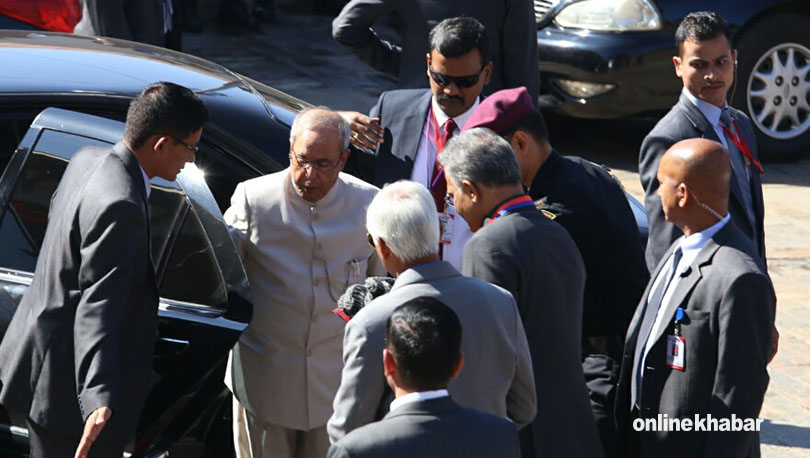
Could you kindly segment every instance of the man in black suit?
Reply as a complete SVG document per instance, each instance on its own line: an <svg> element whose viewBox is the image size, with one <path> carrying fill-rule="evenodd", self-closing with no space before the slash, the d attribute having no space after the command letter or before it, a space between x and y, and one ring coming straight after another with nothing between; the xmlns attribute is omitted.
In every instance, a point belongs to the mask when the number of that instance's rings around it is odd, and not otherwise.
<svg viewBox="0 0 810 458"><path fill-rule="evenodd" d="M448 383L462 370L464 358L461 352L462 328L458 317L452 309L434 297L416 297L397 307L387 320L385 337L386 347L383 351L383 362L385 378L396 396L387 415L380 421L356 429L331 446L328 454L328 458L399 457L441 458L450 456L477 457L518 457L518 438L515 427L509 420L458 405L450 397L447 390Z"/></svg>
<svg viewBox="0 0 810 458"><path fill-rule="evenodd" d="M459 17L443 20L429 33L430 51L427 56L426 75L430 82L430 89L413 89L384 92L368 116L357 113L343 113L351 122L353 144L362 149L379 152L372 154L357 153L350 156L345 170L379 187L401 179L408 179L424 185L433 194L443 229L441 241L443 259L448 260L460 271L464 245L472 235L464 221L458 217L453 206L444 207L445 177L437 159L449 139L456 134L477 107L482 87L489 83L493 69L488 32L480 22L470 17Z"/></svg>
<svg viewBox="0 0 810 458"><path fill-rule="evenodd" d="M613 456L615 429L613 410L624 339L628 325L649 278L636 223L626 197L619 184L604 167L578 157L564 156L552 148L542 114L534 108L526 88L500 90L482 101L462 130L478 127L490 128L509 142L515 153L521 174L521 181L535 204L547 216L563 226L576 244L585 264L586 276L584 295L582 333L582 364L605 455Z"/></svg>
<svg viewBox="0 0 810 458"><path fill-rule="evenodd" d="M753 242L761 259L766 260L763 226L764 211L761 181L762 168L759 162L754 128L750 120L744 113L729 106L726 101L727 92L734 84L737 52L732 49L727 22L714 12L696 12L685 16L675 33L678 55L673 58L676 75L683 80L684 87L678 102L644 139L639 155L639 171L641 183L646 195L645 200L649 223L649 239L646 250L647 267L652 271L672 242L683 233L677 226L665 220L659 198L656 193L659 184L656 176L660 159L670 147L681 140L691 138L705 138L719 142L729 150L732 170L729 209L735 223Z"/></svg>
<svg viewBox="0 0 810 458"><path fill-rule="evenodd" d="M336 40L370 67L398 78L399 88L419 88L427 86L421 66L424 54L430 51L427 39L428 33L438 22L446 18L465 16L474 18L483 23L488 31L494 69L491 83L488 88L490 92L512 87L527 86L535 102L539 92L540 75L538 70L537 29L532 2L528 0L507 0L496 2L481 0L353 0L348 2L339 15L333 22L332 34ZM399 22L401 42L394 44L378 35L372 28L376 21L386 15L395 16Z"/></svg>
<svg viewBox="0 0 810 458"><path fill-rule="evenodd" d="M671 245L657 266L628 330L617 396L616 416L623 447L632 457L759 457L758 431L697 430L696 416L722 421L733 417L754 421L760 410L769 379L766 368L771 349L776 297L762 259L748 236L739 229L729 210L729 189L733 174L726 149L719 143L705 139L688 139L675 144L662 156L657 175L658 193L666 220L677 226L684 234ZM671 419L688 419L691 431L673 432L673 428L641 431L645 420L665 416Z"/></svg>
<svg viewBox="0 0 810 458"><path fill-rule="evenodd" d="M172 181L187 162L192 162L208 113L199 98L188 89L171 83L156 83L148 87L130 103L124 139L111 148L89 147L75 153L52 199L48 224L32 282L15 313L0 347L0 404L27 416L32 456L39 458L77 456L106 457L121 456L126 442L133 436L148 389L156 327L158 293L150 252L148 195L152 176Z"/></svg>
<svg viewBox="0 0 810 458"><path fill-rule="evenodd" d="M538 402L536 419L520 432L522 457L601 457L602 453L593 413L589 403L581 361L582 308L586 269L575 244L564 228L543 215L523 190L515 154L507 142L488 129L477 128L464 132L450 142L440 159L448 178L448 196L475 233L464 250L463 273L503 287L515 296L526 333L532 358Z"/></svg>

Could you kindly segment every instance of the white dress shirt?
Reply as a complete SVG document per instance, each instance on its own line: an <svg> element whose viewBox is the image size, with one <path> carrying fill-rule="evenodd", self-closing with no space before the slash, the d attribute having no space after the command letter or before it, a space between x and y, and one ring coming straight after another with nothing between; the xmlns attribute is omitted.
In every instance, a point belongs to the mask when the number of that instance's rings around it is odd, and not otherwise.
<svg viewBox="0 0 810 458"><path fill-rule="evenodd" d="M450 117L443 113L434 96L431 100L431 109L428 113L420 139L413 166L411 180L421 184L429 189L437 152L437 148L435 136L435 126L441 127ZM461 271L463 250L469 240L473 234L467 223L456 211L455 207L448 205L448 216L452 219L453 229L453 237L450 243L444 245L442 258L451 263L457 270ZM479 104L480 99L477 98L474 104L465 112L453 118L458 128L452 133L456 136ZM431 111L436 116L436 125L433 121Z"/></svg>
<svg viewBox="0 0 810 458"><path fill-rule="evenodd" d="M682 91L686 96L706 118L712 126L724 147L728 148L728 146L725 134L720 125L720 119L723 107L722 109L714 105L701 100L696 97L684 87ZM724 108L728 107L727 102Z"/></svg>
<svg viewBox="0 0 810 458"><path fill-rule="evenodd" d="M448 390L444 389L436 390L418 392L414 392L398 397L391 402L389 410L392 411L405 405L411 403L430 400L449 396Z"/></svg>
<svg viewBox="0 0 810 458"><path fill-rule="evenodd" d="M139 167L142 173L143 178L145 187L146 195L146 199L148 200L150 196L151 192L151 184L150 179L145 171L142 166L141 167L139 163Z"/></svg>
<svg viewBox="0 0 810 458"><path fill-rule="evenodd" d="M676 290L682 274L686 271L697 256L700 251L711 238L730 221L730 215L728 212L725 217L717 223L699 232L693 234L687 237L680 238L678 243L682 251L682 256L677 266L675 266L675 274L663 297L648 339L645 345L644 356L640 366L642 369L642 378L644 372L646 356L651 348L655 343L654 338L661 326L668 324L669 318L664 316L665 311L674 291ZM648 297L648 304L652 297L652 293L656 290L659 283L664 280L669 270L663 268L650 289L650 297Z"/></svg>

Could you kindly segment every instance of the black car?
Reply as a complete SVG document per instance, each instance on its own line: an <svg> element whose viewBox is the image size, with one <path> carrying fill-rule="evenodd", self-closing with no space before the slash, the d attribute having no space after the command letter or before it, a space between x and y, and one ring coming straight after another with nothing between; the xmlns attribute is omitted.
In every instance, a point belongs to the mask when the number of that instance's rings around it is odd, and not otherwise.
<svg viewBox="0 0 810 458"><path fill-rule="evenodd" d="M634 116L659 116L677 102L682 83L675 75L671 57L676 54L674 32L683 17L690 12L711 9L729 21L733 32L733 47L740 50L736 81L729 94L731 104L747 113L756 126L761 155L766 159L777 159L804 153L810 145L810 0L721 0L708 3L700 0L534 0L538 31L539 63L542 81L540 104L544 109L570 116L588 118L616 118Z"/></svg>
<svg viewBox="0 0 810 458"><path fill-rule="evenodd" d="M221 214L238 182L287 167L289 127L296 112L306 105L302 102L201 59L160 48L120 41L34 32L0 32L0 40L0 212L0 334L1 338L33 275L48 216L50 198L73 154L84 145L110 145L123 137L123 122L130 100L148 84L162 79L177 82L194 89L209 109L211 119L202 138L196 164L188 164L175 182L152 179L151 211L152 257L160 286L159 325L150 393L141 418L135 440L127 449L136 457L158 457L170 450L172 456L222 457L232 454L229 393L223 382L228 352L250 321L252 309L247 278ZM28 449L24 418L0 408L0 456L24 456Z"/></svg>

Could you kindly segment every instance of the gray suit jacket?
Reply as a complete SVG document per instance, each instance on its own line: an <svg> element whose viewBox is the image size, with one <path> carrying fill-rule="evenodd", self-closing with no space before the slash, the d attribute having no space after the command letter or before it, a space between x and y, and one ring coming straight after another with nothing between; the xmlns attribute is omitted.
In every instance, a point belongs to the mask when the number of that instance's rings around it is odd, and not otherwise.
<svg viewBox="0 0 810 458"><path fill-rule="evenodd" d="M76 153L67 168L51 202L48 224L32 282L15 313L0 347L0 403L31 418L45 428L76 439L78 444L86 417L97 408L108 405L113 411L113 416L99 438L117 439L122 445L133 433L148 390L156 328L158 296L150 254L148 205L142 172L135 157L122 142L110 149L91 147Z"/></svg>
<svg viewBox="0 0 810 458"><path fill-rule="evenodd" d="M380 419L387 410L389 401L384 394L387 387L383 372L382 351L385 347L384 337L386 321L395 308L412 298L430 296L439 299L456 312L462 325L462 351L465 356L465 364L459 376L451 382L448 389L455 400L462 405L511 419L519 428L530 422L536 414L536 400L528 345L514 300L506 290L475 279L462 276L446 261L438 261L411 268L400 274L390 292L376 299L364 308L347 323L343 345L344 365L340 387L334 401L334 412L327 426L331 441L335 442L354 429Z"/></svg>
<svg viewBox="0 0 810 458"><path fill-rule="evenodd" d="M524 207L511 212L478 230L465 248L463 273L506 288L516 298L530 347L538 402L538 415L530 426L520 432L523 456L576 457L590 458L603 456L581 364L581 341L583 294L585 278L585 267L576 245L563 227L547 218L534 207Z"/></svg>
<svg viewBox="0 0 810 458"><path fill-rule="evenodd" d="M771 282L750 240L736 226L733 219L709 241L681 277L663 313L669 325L661 327L646 358L647 368L640 388L640 418L654 418L659 414L666 414L671 418L710 414L714 418L730 418L733 413L739 418L757 418L769 380L766 366L771 350L776 297ZM758 432L693 432L669 432L643 433L641 446L644 457L742 457L759 455ZM630 427L630 389L636 343L650 288L666 261L662 261L657 267L628 330L620 379L618 384L615 410L620 437L626 437ZM686 316L679 331L685 340L685 363L684 372L666 366L667 335L671 335L677 307L683 307ZM667 260L677 244L673 244L662 259Z"/></svg>
<svg viewBox="0 0 810 458"><path fill-rule="evenodd" d="M682 233L675 225L666 221L661 206L660 198L655 194L658 188L657 171L661 157L670 147L679 141L690 138L703 138L720 142L713 127L701 112L685 95L681 94L679 101L645 138L641 147L639 159L639 171L641 183L645 191L645 207L648 215L649 235L646 251L647 266L652 272L667 249ZM758 240L754 240L756 252L762 260L766 259L764 239L764 206L760 174L752 165L750 186L752 195L756 228L751 227L745 212L740 185L732 172L730 191L729 210L735 223L752 241L755 234L759 234ZM743 112L730 107L731 114L749 147L754 158L758 159L755 131L751 122Z"/></svg>
<svg viewBox="0 0 810 458"><path fill-rule="evenodd" d="M483 458L519 458L517 433L513 424L502 418L460 406L448 397L406 404L388 414L381 421L364 426L352 432L330 447L327 458L373 458L377 457L396 458L444 458L448 457Z"/></svg>
<svg viewBox="0 0 810 458"><path fill-rule="evenodd" d="M425 56L429 50L428 36L432 28L443 19L459 16L470 16L480 21L487 28L491 44L491 56L494 68L490 83L484 87L484 92L489 94L502 89L526 86L533 100L537 100L540 82L535 16L532 2L528 0L504 0L496 2L479 0L351 0L333 22L332 33L336 40L365 63L375 69L398 78L400 88L429 87ZM375 33L371 26L386 14L395 14L400 22L401 43L395 44L383 39Z"/></svg>

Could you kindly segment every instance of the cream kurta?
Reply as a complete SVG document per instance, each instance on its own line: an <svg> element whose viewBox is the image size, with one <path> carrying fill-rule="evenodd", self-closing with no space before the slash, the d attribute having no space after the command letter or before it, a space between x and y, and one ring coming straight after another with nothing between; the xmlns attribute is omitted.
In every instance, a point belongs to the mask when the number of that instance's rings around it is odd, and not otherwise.
<svg viewBox="0 0 810 458"><path fill-rule="evenodd" d="M231 375L226 382L247 410L263 421L292 429L307 430L325 425L332 412L332 402L340 382L342 366L342 344L344 321L332 313L338 298L351 284L363 281L368 276L386 274L372 247L366 243L365 212L378 189L350 175L341 172L335 186L320 200L312 205L296 193L288 170L239 183L232 197L231 206L224 215L245 266L252 289L254 308L252 321L232 353Z"/></svg>

